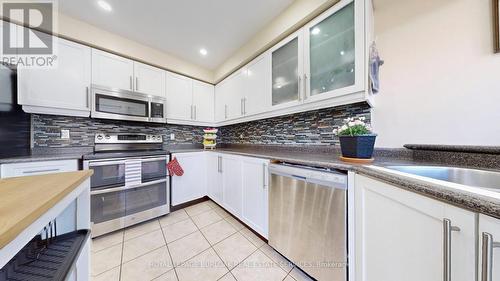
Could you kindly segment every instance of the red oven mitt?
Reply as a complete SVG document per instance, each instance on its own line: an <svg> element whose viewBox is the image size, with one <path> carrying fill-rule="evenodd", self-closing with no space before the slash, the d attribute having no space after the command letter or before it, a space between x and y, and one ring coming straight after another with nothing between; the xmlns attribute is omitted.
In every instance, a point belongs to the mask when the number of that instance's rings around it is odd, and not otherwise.
<svg viewBox="0 0 500 281"><path fill-rule="evenodd" d="M170 175L182 176L184 174L184 170L182 168L180 164L176 158L172 159L167 165L167 169L168 169Z"/></svg>

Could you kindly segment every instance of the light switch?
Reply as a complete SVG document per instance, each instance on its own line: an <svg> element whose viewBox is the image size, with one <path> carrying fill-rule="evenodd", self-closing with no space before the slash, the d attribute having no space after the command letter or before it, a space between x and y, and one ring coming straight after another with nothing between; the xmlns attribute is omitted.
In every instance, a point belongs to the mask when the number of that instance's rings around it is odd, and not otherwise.
<svg viewBox="0 0 500 281"><path fill-rule="evenodd" d="M175 140L175 135L176 134L172 133L170 135L170 140Z"/></svg>
<svg viewBox="0 0 500 281"><path fill-rule="evenodd" d="M61 139L70 139L70 131L66 129L65 130L61 130Z"/></svg>

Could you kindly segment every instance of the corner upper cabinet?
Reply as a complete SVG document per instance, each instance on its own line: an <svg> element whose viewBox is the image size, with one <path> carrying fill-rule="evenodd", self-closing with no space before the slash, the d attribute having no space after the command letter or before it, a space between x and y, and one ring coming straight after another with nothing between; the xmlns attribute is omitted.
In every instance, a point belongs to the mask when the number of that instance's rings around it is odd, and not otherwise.
<svg viewBox="0 0 500 281"><path fill-rule="evenodd" d="M260 113L269 110L271 105L271 54L265 53L248 64L246 72L246 82L243 104L243 111L244 115L251 115Z"/></svg>
<svg viewBox="0 0 500 281"><path fill-rule="evenodd" d="M304 87L302 82L303 64L303 48L302 31L298 31L287 38L278 44L270 50L271 56L271 82L272 91L271 89L271 104L274 109L296 105L302 100Z"/></svg>
<svg viewBox="0 0 500 281"><path fill-rule="evenodd" d="M89 90L91 82L91 48L83 45L59 38L55 38L57 46L57 64L54 68L48 69L18 68L18 98L19 102L23 107L24 111L31 113L51 114L88 117L90 113Z"/></svg>
<svg viewBox="0 0 500 281"><path fill-rule="evenodd" d="M306 97L305 101L310 102L342 96L365 91L365 50L364 1L343 0L309 23L304 28L304 76Z"/></svg>
<svg viewBox="0 0 500 281"><path fill-rule="evenodd" d="M132 60L106 52L95 49L92 49L92 84L113 88L134 91L134 63Z"/></svg>
<svg viewBox="0 0 500 281"><path fill-rule="evenodd" d="M214 92L215 90L213 85L205 83L198 81L193 81L192 101L193 109L193 120L200 124L207 123L214 123L214 106L215 108L214 99Z"/></svg>
<svg viewBox="0 0 500 281"><path fill-rule="evenodd" d="M193 82L190 78L172 73L168 72L166 73L167 95L167 119L182 120L192 120L193 118L192 96Z"/></svg>
<svg viewBox="0 0 500 281"><path fill-rule="evenodd" d="M134 62L134 91L155 96L166 97L166 71L152 66L137 62Z"/></svg>

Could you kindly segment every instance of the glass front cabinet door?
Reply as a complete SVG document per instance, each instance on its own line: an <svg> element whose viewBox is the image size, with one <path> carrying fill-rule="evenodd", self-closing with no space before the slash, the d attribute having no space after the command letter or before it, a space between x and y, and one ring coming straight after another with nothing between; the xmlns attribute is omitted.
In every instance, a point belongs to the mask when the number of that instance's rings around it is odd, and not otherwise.
<svg viewBox="0 0 500 281"><path fill-rule="evenodd" d="M305 26L304 31L305 49L304 76L306 88L306 101L314 101L322 99L342 96L364 90L364 33L363 22L357 23L356 15L364 10L356 7L363 5L363 1L342 0L328 11Z"/></svg>
<svg viewBox="0 0 500 281"><path fill-rule="evenodd" d="M274 108L292 105L301 101L302 89L302 68L303 63L302 56L302 37L300 31L293 34L271 49L272 57L272 106Z"/></svg>

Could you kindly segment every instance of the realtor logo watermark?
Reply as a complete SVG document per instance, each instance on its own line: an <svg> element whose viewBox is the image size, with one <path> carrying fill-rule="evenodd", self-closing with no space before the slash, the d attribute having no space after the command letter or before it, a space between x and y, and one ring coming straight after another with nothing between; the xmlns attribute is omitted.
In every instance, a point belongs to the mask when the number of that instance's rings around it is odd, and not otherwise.
<svg viewBox="0 0 500 281"><path fill-rule="evenodd" d="M24 1L2 1L1 10L2 17L12 22L10 23L3 22L2 30L1 61L6 64L17 65L18 68L51 68L55 67L57 62L56 47L56 43L57 37L53 36L56 20L56 1ZM20 25L12 24L16 23Z"/></svg>

